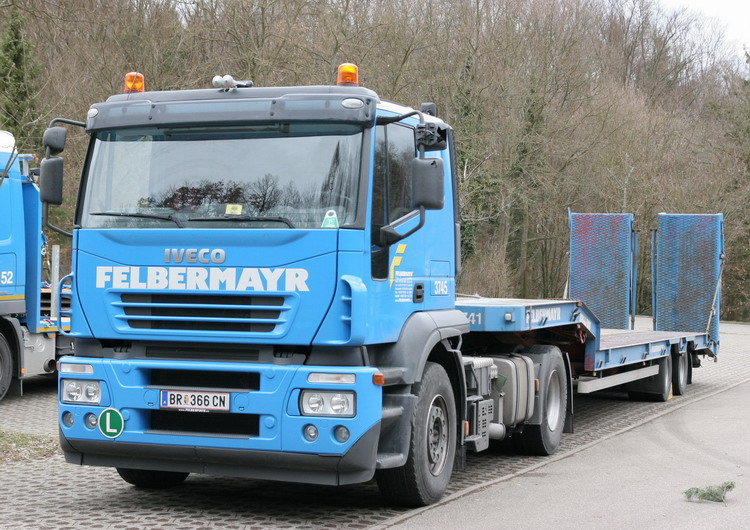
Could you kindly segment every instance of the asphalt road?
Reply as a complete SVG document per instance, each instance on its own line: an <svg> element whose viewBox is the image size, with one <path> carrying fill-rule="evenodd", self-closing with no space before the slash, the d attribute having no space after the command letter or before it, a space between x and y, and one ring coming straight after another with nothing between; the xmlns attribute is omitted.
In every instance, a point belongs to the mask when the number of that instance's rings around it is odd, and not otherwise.
<svg viewBox="0 0 750 530"><path fill-rule="evenodd" d="M685 394L666 403L631 403L624 394L614 392L576 397L576 433L565 435L560 451L553 457L531 457L487 452L469 456L467 470L455 473L446 497L440 504L417 511L386 506L373 483L339 488L195 475L179 487L159 492L138 490L122 481L113 469L81 467L66 464L60 455L32 461L9 462L0 468L0 528L382 528L398 525L409 527L509 527L513 525L550 524L561 527L611 527L671 525L673 509L652 500L663 497L685 512L685 527L704 526L699 518L705 510L724 509L724 505L685 502L680 492L687 487L732 479L726 472L712 476L705 472L716 466L710 459L711 435L743 444L747 404L738 418L726 417L723 424L739 421L743 429L719 432L714 420L737 403L734 392L747 395L750 379L750 361L747 357L750 325L722 323L722 341L720 363L707 362L694 373L694 382ZM24 397L8 397L0 403L0 429L54 437L57 431L54 382L41 380L27 386ZM737 490L731 493L724 512L750 518L743 503L750 485L742 476L737 476ZM661 428L661 435L673 437L658 442L658 432L644 435L648 443L628 441L642 430L679 418L679 424ZM697 469L684 483L669 477L681 469ZM737 454L731 451L724 460L745 472L747 461L737 461ZM643 513L643 519L622 519L614 514L629 512ZM506 514L521 514L524 503L531 506L527 516L513 519ZM685 460L673 455L672 446L688 452ZM647 472L630 471L646 461ZM722 526L735 527L730 514ZM471 519L487 514L488 519ZM632 521L626 526L615 521ZM542 499L531 504L529 498Z"/></svg>
<svg viewBox="0 0 750 530"><path fill-rule="evenodd" d="M745 529L750 523L750 454L747 441L750 404L750 383L745 383L703 400L696 401L627 432L530 472L524 473L468 495L458 495L426 510L412 512L389 522L397 529L442 528L445 520L456 521L451 527L457 529L523 528L531 523L542 528L570 529L603 528L613 529L700 528ZM684 494L687 489L718 485L732 481L736 487L727 493L724 502L689 501Z"/></svg>

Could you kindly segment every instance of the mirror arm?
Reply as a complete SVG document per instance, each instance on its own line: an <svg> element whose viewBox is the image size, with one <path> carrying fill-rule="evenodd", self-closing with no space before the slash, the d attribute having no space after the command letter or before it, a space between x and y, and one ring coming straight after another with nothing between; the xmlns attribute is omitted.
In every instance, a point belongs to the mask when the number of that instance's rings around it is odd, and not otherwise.
<svg viewBox="0 0 750 530"><path fill-rule="evenodd" d="M73 234L62 229L56 226L51 224L48 219L48 215L49 203L43 203L42 216L43 227L44 226L58 233L71 238L73 237Z"/></svg>
<svg viewBox="0 0 750 530"><path fill-rule="evenodd" d="M376 118L376 125L386 125L397 122L401 121L406 118L415 115L419 115L420 124L424 124L424 114L420 111L415 110L401 115L390 117L381 116Z"/></svg>
<svg viewBox="0 0 750 530"><path fill-rule="evenodd" d="M83 122L73 120L64 118L54 118L49 123L48 127L53 127L57 123L62 123L76 126L80 127L85 128L86 124Z"/></svg>
<svg viewBox="0 0 750 530"><path fill-rule="evenodd" d="M389 246L408 237L423 227L425 223L425 208L421 205L419 208L419 222L414 228L403 234L396 232L392 225L387 225L381 228L380 237L382 246Z"/></svg>

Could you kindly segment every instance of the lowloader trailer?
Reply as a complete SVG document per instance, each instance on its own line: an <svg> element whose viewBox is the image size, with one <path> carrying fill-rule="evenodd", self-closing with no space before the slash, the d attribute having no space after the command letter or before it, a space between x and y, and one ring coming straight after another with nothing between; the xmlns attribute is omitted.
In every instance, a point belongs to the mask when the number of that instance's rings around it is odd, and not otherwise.
<svg viewBox="0 0 750 530"><path fill-rule="evenodd" d="M116 467L122 479L140 487L162 488L180 484L192 472L342 486L376 479L382 493L393 503L425 506L442 498L454 467L463 466L467 452L479 452L505 439L533 454L553 454L565 430L573 429L573 394L620 386L634 397L663 400L683 392L700 357L717 355L719 335L705 329L710 310L718 314L717 282L700 289L706 314L688 330L651 332L605 331L596 312L573 294L592 285L592 308L613 298L603 286L625 289L626 316L632 308L631 285L615 270L609 279L570 283L571 300L522 300L459 296L454 282L460 266L460 228L453 131L428 103L419 110L381 100L375 92L358 86L355 65L341 66L337 86L252 87L252 83L218 75L210 89L146 92L140 74L128 74L125 93L93 105L81 125L92 138L84 166L73 231L73 272L60 283L70 290L70 330L76 353L59 361L59 427L66 460L72 464ZM629 260L612 260L608 217L601 230L593 220L573 236L571 250L596 272L613 262L632 273L632 231L622 237ZM48 156L41 163L42 196L49 205L62 202L62 158L66 129L56 125L44 134ZM705 245L681 256L706 279L721 249ZM704 219L720 244L721 215ZM679 273L666 291L684 292ZM662 312L682 312L683 304L678 300Z"/></svg>

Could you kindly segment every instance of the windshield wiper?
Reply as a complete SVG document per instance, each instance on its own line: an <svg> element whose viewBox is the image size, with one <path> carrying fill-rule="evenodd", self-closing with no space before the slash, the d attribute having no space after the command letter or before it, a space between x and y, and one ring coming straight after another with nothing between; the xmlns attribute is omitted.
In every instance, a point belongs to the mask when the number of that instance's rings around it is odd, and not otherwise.
<svg viewBox="0 0 750 530"><path fill-rule="evenodd" d="M188 218L187 221L221 221L219 222L228 221L260 221L258 222L266 221L282 223L286 225L290 228L295 228L292 222L288 219L284 217L275 217L249 216L225 215L218 217L210 217Z"/></svg>
<svg viewBox="0 0 750 530"><path fill-rule="evenodd" d="M88 215L101 216L130 217L137 218L146 218L166 220L174 222L179 228L184 228L184 225L178 219L171 215L164 215L134 212L97 212L91 213Z"/></svg>

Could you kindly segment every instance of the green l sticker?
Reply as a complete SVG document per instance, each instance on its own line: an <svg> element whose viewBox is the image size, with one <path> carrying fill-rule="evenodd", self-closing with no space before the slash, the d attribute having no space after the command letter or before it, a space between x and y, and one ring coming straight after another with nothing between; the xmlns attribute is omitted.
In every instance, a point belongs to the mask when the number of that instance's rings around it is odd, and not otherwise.
<svg viewBox="0 0 750 530"><path fill-rule="evenodd" d="M105 436L113 439L119 436L124 431L124 419L121 413L116 409L112 408L108 408L101 413L98 419L98 424L100 432Z"/></svg>

